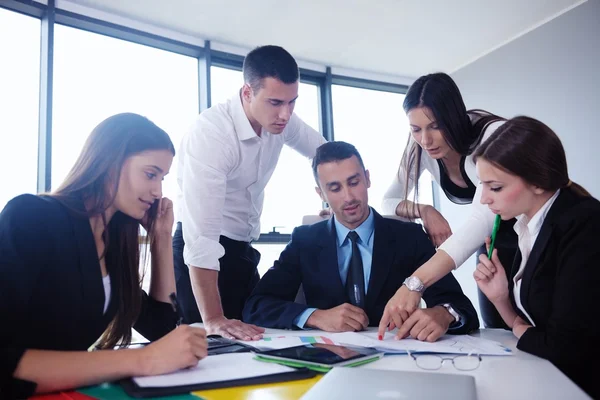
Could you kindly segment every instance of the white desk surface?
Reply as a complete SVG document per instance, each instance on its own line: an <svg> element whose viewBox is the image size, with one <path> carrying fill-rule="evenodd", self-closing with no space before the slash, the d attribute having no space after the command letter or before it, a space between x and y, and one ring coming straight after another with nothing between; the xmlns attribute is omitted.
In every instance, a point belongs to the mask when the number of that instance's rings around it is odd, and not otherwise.
<svg viewBox="0 0 600 400"><path fill-rule="evenodd" d="M511 332L501 329L482 329L471 334L471 336L481 337L499 342L513 350L514 356L482 356L482 362L476 370L470 371L459 371L454 368L451 362L445 361L441 369L433 372L471 375L475 378L478 398L480 400L558 399L563 400L590 399L584 392L552 364L548 361L516 349L517 338ZM364 368L407 371L428 372L417 367L413 359L406 355L387 355L381 359L358 368ZM294 331L267 329L265 333L278 333L288 335L305 335L309 332L313 335L328 335L324 332L310 331Z"/></svg>
<svg viewBox="0 0 600 400"><path fill-rule="evenodd" d="M470 335L497 341L513 350L514 356L482 356L482 362L476 370L470 371L458 371L447 360L437 372L471 375L475 378L478 397L479 400L534 399L554 399L561 400L590 399L585 393L549 361L516 349L517 338L511 332L501 329L482 329ZM366 368L411 371L425 371L417 367L412 357L401 355L390 355L362 367Z"/></svg>

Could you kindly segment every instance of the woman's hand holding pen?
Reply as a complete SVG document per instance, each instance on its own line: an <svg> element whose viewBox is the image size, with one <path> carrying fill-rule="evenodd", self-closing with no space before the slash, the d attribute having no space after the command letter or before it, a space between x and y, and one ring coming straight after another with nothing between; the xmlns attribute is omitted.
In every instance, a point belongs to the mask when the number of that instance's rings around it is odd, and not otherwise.
<svg viewBox="0 0 600 400"><path fill-rule="evenodd" d="M481 254L479 257L479 262L473 275L476 282L479 288L493 304L494 303L507 300L509 295L508 290L508 282L505 270L498 257L496 248L492 253L492 258L489 260L486 254ZM488 236L485 241L486 245L489 251L491 240Z"/></svg>
<svg viewBox="0 0 600 400"><path fill-rule="evenodd" d="M160 339L141 349L130 350L138 352L139 356L139 365L140 375L155 375L167 373L184 368L196 366L199 361L207 356L208 346L206 332L203 328L193 327L186 325L181 325Z"/></svg>

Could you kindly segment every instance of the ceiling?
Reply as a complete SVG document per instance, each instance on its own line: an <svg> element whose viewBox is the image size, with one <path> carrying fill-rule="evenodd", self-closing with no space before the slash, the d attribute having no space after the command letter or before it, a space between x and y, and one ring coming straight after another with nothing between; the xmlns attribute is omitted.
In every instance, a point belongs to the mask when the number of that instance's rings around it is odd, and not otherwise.
<svg viewBox="0 0 600 400"><path fill-rule="evenodd" d="M72 0L64 1L129 19L149 26L244 49L249 49L261 44L278 44L290 51L297 59L322 65L404 77L416 77L429 72L438 71L452 72L584 2L579 0L319 0L288 1L284 0ZM57 7L61 7L61 1L56 1Z"/></svg>

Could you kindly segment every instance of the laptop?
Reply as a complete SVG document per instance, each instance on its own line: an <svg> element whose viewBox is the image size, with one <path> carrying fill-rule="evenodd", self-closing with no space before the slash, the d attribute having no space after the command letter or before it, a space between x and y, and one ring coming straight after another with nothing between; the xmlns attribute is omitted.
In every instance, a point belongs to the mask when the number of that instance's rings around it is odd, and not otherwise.
<svg viewBox="0 0 600 400"><path fill-rule="evenodd" d="M474 377L466 375L433 373L429 372L412 372L358 368L335 367L329 372L308 391L301 399L306 400L368 399L399 400L419 399L426 400L456 399L467 400L476 400L476 390Z"/></svg>

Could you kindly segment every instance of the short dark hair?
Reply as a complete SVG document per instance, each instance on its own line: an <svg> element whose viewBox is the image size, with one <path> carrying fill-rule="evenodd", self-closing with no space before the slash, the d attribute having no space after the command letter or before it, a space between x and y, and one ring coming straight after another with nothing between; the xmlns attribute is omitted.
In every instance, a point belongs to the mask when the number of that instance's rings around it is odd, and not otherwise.
<svg viewBox="0 0 600 400"><path fill-rule="evenodd" d="M346 142L340 141L331 141L323 144L317 148L315 157L313 158L312 165L314 177L317 184L319 185L317 168L321 164L332 162L338 162L356 156L364 172L365 169L363 161L356 147Z"/></svg>
<svg viewBox="0 0 600 400"><path fill-rule="evenodd" d="M244 82L250 85L254 91L258 91L262 86L262 79L269 77L275 78L286 84L291 84L299 80L299 69L297 64L292 55L280 46L267 45L258 47L247 54L243 63L243 72Z"/></svg>

